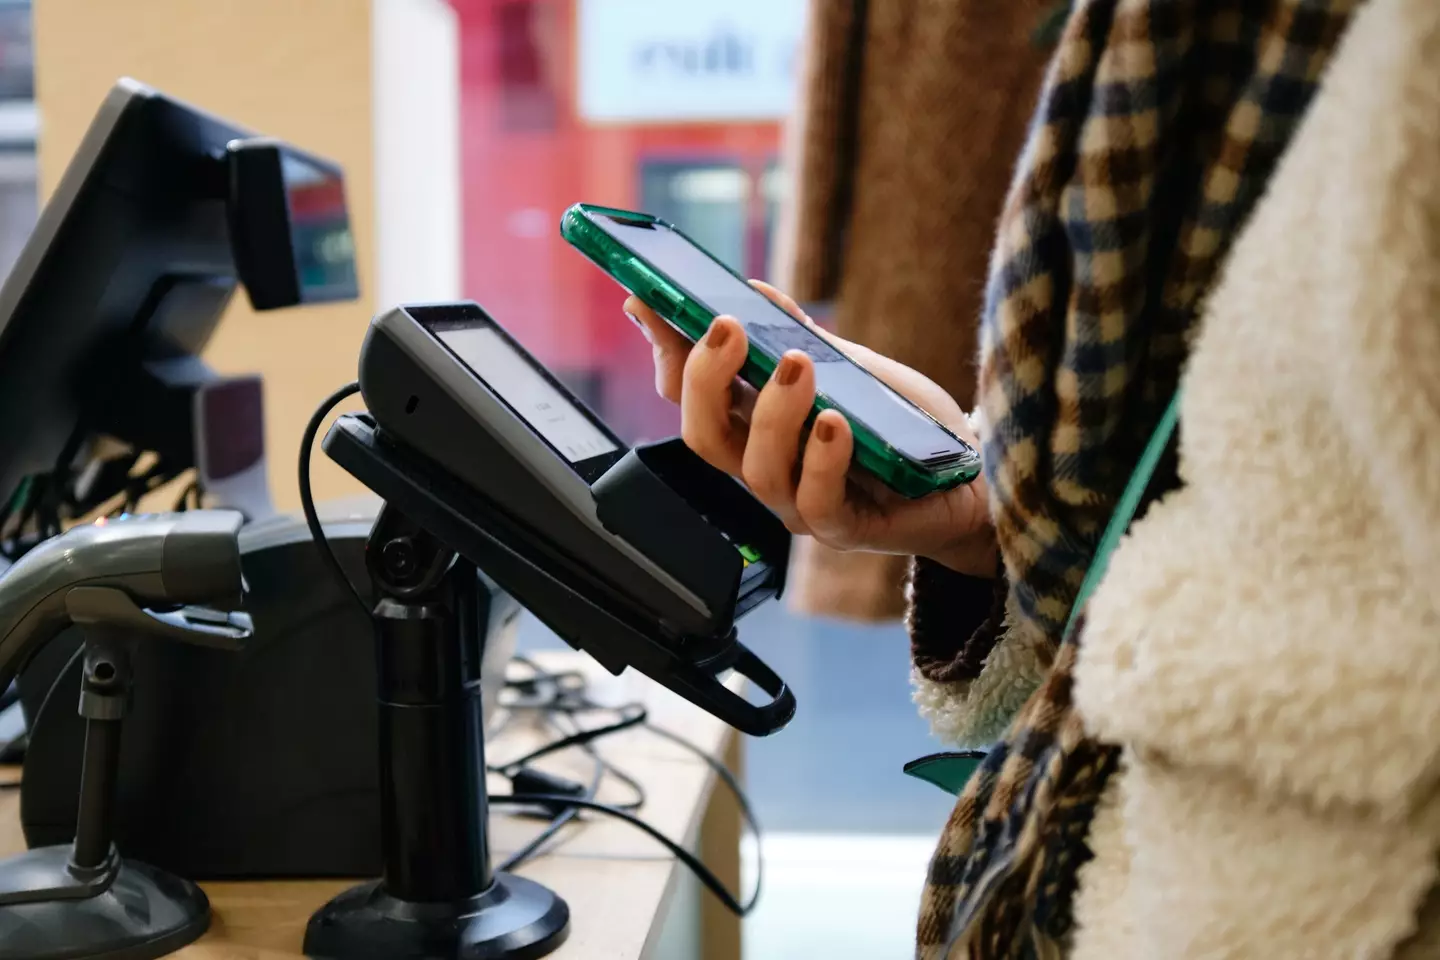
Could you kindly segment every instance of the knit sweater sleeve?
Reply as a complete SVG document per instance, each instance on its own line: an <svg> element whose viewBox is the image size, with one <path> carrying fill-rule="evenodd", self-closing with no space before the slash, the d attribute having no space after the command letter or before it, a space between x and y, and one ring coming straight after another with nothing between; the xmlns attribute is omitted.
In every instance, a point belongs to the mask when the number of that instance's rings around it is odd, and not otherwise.
<svg viewBox="0 0 1440 960"><path fill-rule="evenodd" d="M938 739L963 747L986 746L1001 736L1010 720L1042 679L1050 661L1049 647L1038 633L1023 626L1020 618L1011 616L1010 589L1004 578L988 579L962 575L932 561L917 557L912 563L909 576L907 624L910 635L914 699Z"/></svg>

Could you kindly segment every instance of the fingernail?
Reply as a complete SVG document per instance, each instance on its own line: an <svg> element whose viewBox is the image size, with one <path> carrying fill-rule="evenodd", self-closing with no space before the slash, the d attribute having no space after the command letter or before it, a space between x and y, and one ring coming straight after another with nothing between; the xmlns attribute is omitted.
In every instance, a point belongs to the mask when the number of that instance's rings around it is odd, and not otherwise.
<svg viewBox="0 0 1440 960"><path fill-rule="evenodd" d="M649 329L639 320L637 316L627 311L624 312L627 317L641 332L647 341L653 342Z"/></svg>
<svg viewBox="0 0 1440 960"><path fill-rule="evenodd" d="M707 347L717 349L723 346L728 339L730 331L728 325L712 323L708 330L705 339Z"/></svg>
<svg viewBox="0 0 1440 960"><path fill-rule="evenodd" d="M798 380L800 373L800 365L796 359L787 354L781 360L775 373L775 378L781 386L791 386Z"/></svg>
<svg viewBox="0 0 1440 960"><path fill-rule="evenodd" d="M825 443L831 442L835 436L835 430L834 425L827 420L816 420L814 432L820 442Z"/></svg>

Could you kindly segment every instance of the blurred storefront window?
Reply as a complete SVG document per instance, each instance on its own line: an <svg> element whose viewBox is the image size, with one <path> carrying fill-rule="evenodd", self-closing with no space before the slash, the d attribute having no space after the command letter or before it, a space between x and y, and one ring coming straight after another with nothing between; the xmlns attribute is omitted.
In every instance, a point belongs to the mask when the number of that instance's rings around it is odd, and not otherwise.
<svg viewBox="0 0 1440 960"><path fill-rule="evenodd" d="M484 304L632 441L675 432L675 411L654 395L649 348L619 312L624 292L563 242L557 225L566 206L579 200L647 211L671 221L747 277L764 275L778 208L780 125L792 108L797 80L796 63L805 16L805 0L454 0L461 28L462 161L466 294Z"/></svg>
<svg viewBox="0 0 1440 960"><path fill-rule="evenodd" d="M751 192L751 184L743 168L732 165L651 160L643 162L640 172L641 185L640 204L644 211L655 215L675 225L732 268L743 271L745 267L747 202Z"/></svg>
<svg viewBox="0 0 1440 960"><path fill-rule="evenodd" d="M8 274L38 218L38 170L36 158L36 118L31 33L31 4L26 0L0 0L0 279Z"/></svg>
<svg viewBox="0 0 1440 960"><path fill-rule="evenodd" d="M29 0L3 0L0 4L0 101L34 101L34 87L33 52L31 30L31 5Z"/></svg>

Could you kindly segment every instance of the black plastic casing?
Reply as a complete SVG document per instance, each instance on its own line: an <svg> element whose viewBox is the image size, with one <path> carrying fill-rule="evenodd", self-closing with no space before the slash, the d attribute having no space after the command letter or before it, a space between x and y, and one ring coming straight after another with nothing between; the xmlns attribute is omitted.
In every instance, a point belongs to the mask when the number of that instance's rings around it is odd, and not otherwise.
<svg viewBox="0 0 1440 960"><path fill-rule="evenodd" d="M744 733L762 737L778 731L793 718L796 705L793 693L773 671L738 641L733 626L715 637L671 634L629 599L615 593L547 548L539 551L532 533L516 526L505 510L475 493L419 454L387 438L368 415L341 416L326 435L322 447L331 458L386 501L478 567L569 644L587 653L615 675L632 666ZM722 677L730 669L747 678L772 697L767 703L755 705L725 686Z"/></svg>
<svg viewBox="0 0 1440 960"><path fill-rule="evenodd" d="M227 210L233 254L237 270L244 279L253 310L265 310L291 306L302 302L302 293L296 266L289 211L286 202L279 144L233 141L227 148L228 173L230 196Z"/></svg>
<svg viewBox="0 0 1440 960"><path fill-rule="evenodd" d="M380 327L372 324L360 356L360 386L370 414L340 417L322 442L328 455L380 497L479 568L570 645L587 652L615 675L632 666L745 733L768 736L788 723L796 709L792 690L736 638L734 620L783 589L791 539L783 524L733 479L708 465L676 439L631 449L590 485L598 531L501 442L437 377ZM733 669L770 695L771 701L755 705L726 686L722 677ZM616 544L617 538L706 605L704 612ZM737 546L751 547L762 559L747 565Z"/></svg>
<svg viewBox="0 0 1440 960"><path fill-rule="evenodd" d="M254 137L231 141L226 150L228 185L228 221L234 262L254 310L271 310L309 303L354 299L359 292L352 255L341 271L343 281L318 288L305 283L293 211L290 207L284 168L287 159L331 180L337 190L343 191L343 171L334 164L275 139ZM342 210L343 229L348 233L348 217Z"/></svg>
<svg viewBox="0 0 1440 960"><path fill-rule="evenodd" d="M779 520L729 477L704 462L677 437L633 448L591 486L600 520L609 531L621 537L725 614L731 622L765 600L782 593L791 537ZM751 546L764 558L763 565L746 567L735 544Z"/></svg>
<svg viewBox="0 0 1440 960"><path fill-rule="evenodd" d="M591 486L601 522L702 599L711 610L708 616L694 609L572 514L564 503L541 484L400 346L373 325L361 349L359 379L366 405L390 441L412 449L444 469L503 516L518 549L576 585L606 595L606 601L659 625L676 639L724 636L738 614L781 591L788 562L790 536L781 522L732 479L707 464L676 439L632 450ZM747 569L735 544L749 544L761 552L762 563Z"/></svg>

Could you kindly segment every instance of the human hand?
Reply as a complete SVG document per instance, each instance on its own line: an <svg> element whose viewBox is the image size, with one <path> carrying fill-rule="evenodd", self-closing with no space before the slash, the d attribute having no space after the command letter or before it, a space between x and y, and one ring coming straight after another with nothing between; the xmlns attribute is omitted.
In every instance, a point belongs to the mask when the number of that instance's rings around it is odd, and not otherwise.
<svg viewBox="0 0 1440 960"><path fill-rule="evenodd" d="M653 346L657 392L681 407L683 440L710 464L739 478L793 533L811 536L834 549L920 555L972 576L995 576L998 557L988 511L983 477L965 486L913 500L899 496L863 470L851 470L853 435L846 417L834 409L819 413L807 438L803 433L816 396L813 361L798 349L785 353L768 383L758 392L737 379L748 353L745 331L733 317L718 317L695 346L636 297L625 300L624 311L643 329ZM759 281L751 281L756 289L977 449L979 443L963 412L947 392L917 371L819 328L790 297Z"/></svg>

